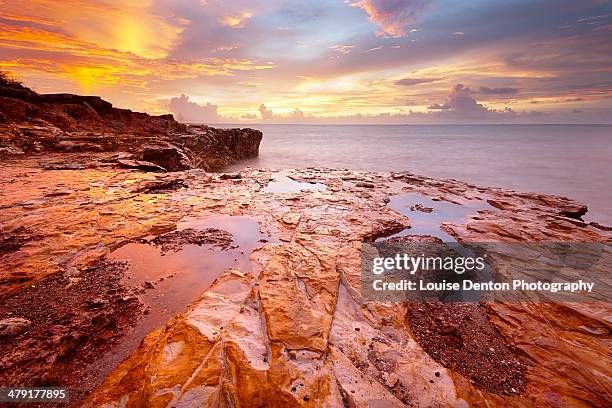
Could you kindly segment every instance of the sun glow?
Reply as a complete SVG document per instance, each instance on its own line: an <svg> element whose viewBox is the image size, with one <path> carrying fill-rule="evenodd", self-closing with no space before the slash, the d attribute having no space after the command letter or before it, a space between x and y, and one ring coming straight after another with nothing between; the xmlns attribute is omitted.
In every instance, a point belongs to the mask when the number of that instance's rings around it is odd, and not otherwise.
<svg viewBox="0 0 612 408"><path fill-rule="evenodd" d="M309 5L280 6L273 2L257 2L241 0L185 2L98 0L35 0L24 2L0 0L0 69L8 70L41 91L98 94L121 106L161 112L171 98L185 93L194 101L218 104L219 120L245 117L262 119L259 107L263 104L274 110L270 120L286 117L294 119L362 116L395 115L415 118L452 116L488 119L496 112L507 113L504 117L537 111L580 111L585 108L609 115L612 92L609 88L610 63L605 23L602 18L575 23L582 28L532 33L537 37L526 49L524 38L508 31L508 37L500 39L454 25L446 31L441 23L450 14L430 8L414 8L412 2L349 1L330 4L324 12ZM475 17L461 5L454 5L468 19ZM462 84L461 95L454 95L456 85ZM434 20L420 20L422 13ZM501 21L508 30L513 27Z"/></svg>

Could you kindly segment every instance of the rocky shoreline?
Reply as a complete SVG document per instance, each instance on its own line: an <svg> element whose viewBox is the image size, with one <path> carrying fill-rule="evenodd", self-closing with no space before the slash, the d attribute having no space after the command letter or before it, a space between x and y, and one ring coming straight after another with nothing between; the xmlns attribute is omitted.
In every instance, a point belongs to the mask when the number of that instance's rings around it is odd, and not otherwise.
<svg viewBox="0 0 612 408"><path fill-rule="evenodd" d="M202 125L187 125L176 122L171 115L151 116L147 114L113 107L110 103L96 96L82 96L70 94L37 94L27 88L4 88L0 86L0 157L67 152L73 153L120 152L110 160L124 167L163 172L201 168L209 171L216 170L240 160L257 156L263 133L253 129L218 129Z"/></svg>
<svg viewBox="0 0 612 408"><path fill-rule="evenodd" d="M0 383L15 385L67 385L74 391L71 406L326 406L330 407L477 406L607 406L610 399L610 303L538 303L428 304L365 302L361 297L360 244L407 230L409 239L432 239L426 234L409 234L419 221L435 215L439 210L415 202L407 206L406 217L388 206L393 197L411 194L455 206L466 216L431 225L461 243L547 241L609 243L612 237L609 227L581 221L587 206L562 197L489 188L453 180L437 180L408 173L387 173L315 168L277 171L254 168L231 174L208 171L256 154L262 133L252 130L221 130L204 127L184 127L168 117L152 118L153 123L163 123L164 132L150 135L148 125L130 132L86 130L61 127L43 114L18 120L5 114L1 130L3 157L0 205ZM43 101L11 98L55 113L71 111L75 97L57 96ZM76 99L86 112L112 124L116 115L133 115L122 111L110 111L107 118L93 100ZM607 276L611 253L605 250L595 272Z"/></svg>

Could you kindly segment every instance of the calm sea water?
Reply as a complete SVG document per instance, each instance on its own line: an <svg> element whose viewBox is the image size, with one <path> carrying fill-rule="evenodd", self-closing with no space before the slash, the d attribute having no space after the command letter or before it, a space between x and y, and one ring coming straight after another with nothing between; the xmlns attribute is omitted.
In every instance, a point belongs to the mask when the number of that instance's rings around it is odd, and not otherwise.
<svg viewBox="0 0 612 408"><path fill-rule="evenodd" d="M522 191L531 191L564 195L585 203L590 207L586 219L612 225L612 126L586 125L509 125L449 126L404 126L260 125L253 125L264 132L259 158L240 163L231 170L247 166L279 169L315 166L377 171L407 171L438 178L453 178L488 186L502 187Z"/></svg>

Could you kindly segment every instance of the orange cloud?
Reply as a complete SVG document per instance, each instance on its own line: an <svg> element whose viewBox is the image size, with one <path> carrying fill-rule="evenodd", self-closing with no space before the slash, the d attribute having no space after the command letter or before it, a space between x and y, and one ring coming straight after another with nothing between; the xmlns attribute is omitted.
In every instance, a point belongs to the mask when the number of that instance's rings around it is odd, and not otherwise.
<svg viewBox="0 0 612 408"><path fill-rule="evenodd" d="M47 20L40 20L33 18L18 18L3 11L2 18L15 22L30 22L45 23L40 27L17 24L16 25L0 22L0 48L22 54L25 50L37 56L15 58L9 59L0 57L0 67L21 74L45 73L57 78L69 79L79 84L83 91L90 92L102 87L108 87L120 84L124 87L145 88L151 78L162 79L176 79L193 78L198 76L229 75L236 71L247 71L273 68L274 64L266 62L262 63L242 58L207 58L196 61L182 61L170 60L162 56L154 57L141 49L140 45L135 42L124 42L124 47L116 48L54 30L54 26ZM143 35L126 33L125 37L139 40ZM124 28L124 30L140 30L137 28ZM73 1L66 4L77 3Z"/></svg>
<svg viewBox="0 0 612 408"><path fill-rule="evenodd" d="M356 7L364 10L368 15L371 21L375 22L383 31L378 34L394 37L403 37L407 32L407 26L415 21L425 10L429 6L430 0L407 0L403 1L387 0L361 0L350 4L352 7Z"/></svg>
<svg viewBox="0 0 612 408"><path fill-rule="evenodd" d="M73 0L54 1L50 0L33 0L26 2L3 2L0 12L0 17L11 21L30 22L58 28L69 36L106 48L132 53L144 57L156 58L164 57L176 42L184 27L188 22L184 20L172 19L151 12L152 0L143 1L95 0L91 1Z"/></svg>
<svg viewBox="0 0 612 408"><path fill-rule="evenodd" d="M227 16L221 19L221 23L224 25L236 28L242 28L247 21L252 17L252 13L248 12L245 12L238 15L233 15Z"/></svg>
<svg viewBox="0 0 612 408"><path fill-rule="evenodd" d="M505 26L510 36L503 41L480 34L479 30L465 31L470 41L459 40L461 26L439 23L456 21L445 12L438 16L432 7L432 25L422 27L426 35L411 36L420 29L414 24L433 1L429 0L350 0L325 4L296 2L288 6L284 2L255 0L198 0L179 2L161 0L32 0L28 1L0 0L0 69L7 69L40 92L96 93L119 105L139 109L148 105L157 112L167 109L168 101L184 92L197 100L218 104L220 116L261 115L257 108L263 102L274 109L274 117L295 115L318 116L384 114L400 110L428 112L427 106L444 105L452 84L461 83L479 92L477 101L490 109L502 110L509 105L534 109L532 101L539 100L536 108L580 102L580 108L609 106L610 96L609 77L610 68L604 21L592 27L585 22L583 31L560 36L536 35L525 48L523 36L512 32L513 22ZM399 38L393 40L372 38L368 17L382 36ZM463 20L474 21L467 6ZM473 106L467 97L464 106Z"/></svg>
<svg viewBox="0 0 612 408"><path fill-rule="evenodd" d="M19 73L30 73L41 72L55 77L69 79L78 83L84 91L90 92L103 87L110 87L121 84L124 88L135 87L145 89L150 79L167 80L195 78L199 76L230 75L235 71L247 71L274 68L273 64L259 63L245 59L220 59L210 58L194 62L184 62L160 60L143 60L135 57L125 59L120 63L114 63L113 59L108 61L100 60L85 60L62 62L46 59L21 59L0 61L0 68Z"/></svg>

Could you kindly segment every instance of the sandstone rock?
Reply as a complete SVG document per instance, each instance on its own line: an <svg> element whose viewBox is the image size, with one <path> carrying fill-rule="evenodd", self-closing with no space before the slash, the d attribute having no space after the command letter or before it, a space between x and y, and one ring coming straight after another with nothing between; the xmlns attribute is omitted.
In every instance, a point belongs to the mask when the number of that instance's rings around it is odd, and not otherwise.
<svg viewBox="0 0 612 408"><path fill-rule="evenodd" d="M219 176L219 178L222 180L226 180L241 179L241 175L238 173L224 173Z"/></svg>
<svg viewBox="0 0 612 408"><path fill-rule="evenodd" d="M145 161L121 159L116 161L121 167L128 168L136 169L144 171L159 172L166 172L166 169L154 163L149 162Z"/></svg>
<svg viewBox="0 0 612 408"><path fill-rule="evenodd" d="M164 168L169 171L179 171L193 168L193 166L187 155L176 147L172 146L145 146L142 156L142 160L154 163Z"/></svg>
<svg viewBox="0 0 612 408"><path fill-rule="evenodd" d="M430 207L426 207L421 204L416 204L410 207L411 212L412 211L420 211L426 213L431 213L433 210L434 209Z"/></svg>
<svg viewBox="0 0 612 408"><path fill-rule="evenodd" d="M9 337L16 336L26 331L30 327L31 323L29 320L21 318L8 318L0 320L0 337Z"/></svg>
<svg viewBox="0 0 612 408"><path fill-rule="evenodd" d="M0 149L0 156L3 155L21 155L25 153L21 148L15 146L7 145L5 146L1 146Z"/></svg>
<svg viewBox="0 0 612 408"><path fill-rule="evenodd" d="M139 186L136 190L137 192L151 194L166 193L178 190L178 189L187 187L184 180L180 178L175 178L167 180L156 180L144 183L144 184Z"/></svg>
<svg viewBox="0 0 612 408"><path fill-rule="evenodd" d="M28 244L9 248L0 267L3 297L17 296L63 272L67 263L81 270L124 243L170 232L186 218L199 220L221 215L254 217L271 238L251 254L251 262L226 272L184 311L159 329L147 335L139 347L111 371L85 401L85 405L166 406L398 406L531 406L535 405L606 406L610 371L607 357L610 307L608 303L536 303L520 302L485 304L483 324L497 330L508 348L516 348L529 364L524 376L527 386L508 395L487 389L441 359L411 330L407 318L413 305L364 301L361 296L361 244L409 228L411 220L383 206L383 198L409 192L460 204L470 200L494 200L504 208L477 210L462 220L442 226L461 243L545 241L609 242L610 232L561 214L566 211L574 212L582 205L559 197L525 194L412 175L313 169L288 172L293 179L327 184L327 191L304 191L273 196L258 187L279 174L268 170L243 170L241 184L215 177L205 178L193 170L170 176L188 180L188 188L169 189L164 194L138 194L139 187L169 182L167 174L123 171L112 167L80 170L79 177L63 177L39 169L63 159L55 157L28 157L7 163L0 179L5 188L0 200L5 215L0 222L1 231L13 231L23 225ZM440 321L440 336L464 335L456 321ZM108 333L93 332L80 338L86 344L104 342ZM70 189L74 193L57 199L40 201L46 192ZM17 359L21 352L15 348L2 349L5 360ZM110 153L86 154L82 160L107 160ZM90 364L81 356L67 357L72 366ZM607 274L608 252L594 273ZM359 189L352 183L372 182L377 188ZM1 379L7 384L21 372L13 370ZM43 372L63 365L50 359ZM509 265L498 269L500 274L516 273ZM486 358L489 347L501 352L498 343L483 349ZM155 289L172 284L175 278L166 280ZM421 237L422 242L438 242L434 237Z"/></svg>
<svg viewBox="0 0 612 408"><path fill-rule="evenodd" d="M104 299L98 298L94 298L88 302L88 306L95 309L104 307L109 302Z"/></svg>
<svg viewBox="0 0 612 408"><path fill-rule="evenodd" d="M59 151L67 151L72 152L76 151L80 152L95 151L103 151L104 149L103 147L97 144L89 143L85 142L81 142L66 140L62 140L55 144L55 149Z"/></svg>
<svg viewBox="0 0 612 408"><path fill-rule="evenodd" d="M147 114L115 108L109 103L96 96L83 96L68 94L55 94L39 95L26 88L14 89L0 89L0 124L0 155L10 155L46 152L73 152L126 151L132 153L133 157L157 164L169 171L179 171L194 168L214 170L244 158L257 156L262 133L252 129L217 129L204 126L188 126L176 122L171 115L151 116Z"/></svg>

